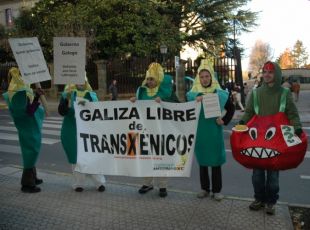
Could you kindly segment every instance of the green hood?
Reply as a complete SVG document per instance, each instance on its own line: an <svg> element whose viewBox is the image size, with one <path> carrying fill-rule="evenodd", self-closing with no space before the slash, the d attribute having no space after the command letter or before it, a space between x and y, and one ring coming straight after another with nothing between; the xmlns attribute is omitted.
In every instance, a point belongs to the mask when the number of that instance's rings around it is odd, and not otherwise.
<svg viewBox="0 0 310 230"><path fill-rule="evenodd" d="M281 89L282 79L282 72L280 67L277 63L268 61L264 65L267 63L272 63L275 68L275 74L274 72L275 78L275 84L271 87L270 87L263 81L262 87L269 91L279 91L277 90Z"/></svg>

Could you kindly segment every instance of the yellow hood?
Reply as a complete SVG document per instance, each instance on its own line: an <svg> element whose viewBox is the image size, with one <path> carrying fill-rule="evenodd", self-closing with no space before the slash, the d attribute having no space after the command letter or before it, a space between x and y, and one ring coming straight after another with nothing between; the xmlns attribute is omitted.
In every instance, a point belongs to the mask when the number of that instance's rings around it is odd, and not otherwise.
<svg viewBox="0 0 310 230"><path fill-rule="evenodd" d="M213 93L215 90L220 88L220 86L217 80L214 76L214 70L212 65L207 59L203 59L202 58L201 63L197 71L197 74L194 81L193 86L191 90L192 92L209 93ZM201 85L199 77L199 72L202 70L206 70L210 72L212 78L210 86L206 88Z"/></svg>
<svg viewBox="0 0 310 230"><path fill-rule="evenodd" d="M24 90L27 92L27 96L29 97L31 103L32 101L34 96L33 94L33 90L31 89L29 84L25 84L20 74L19 68L13 67L9 70L8 76L8 80L9 84L8 90L9 100L11 100L15 93L19 91Z"/></svg>

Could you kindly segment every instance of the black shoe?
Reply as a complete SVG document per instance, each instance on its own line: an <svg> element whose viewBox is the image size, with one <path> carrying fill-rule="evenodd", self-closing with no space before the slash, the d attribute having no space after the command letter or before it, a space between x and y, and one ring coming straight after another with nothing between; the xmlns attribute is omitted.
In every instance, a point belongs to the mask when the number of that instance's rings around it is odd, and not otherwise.
<svg viewBox="0 0 310 230"><path fill-rule="evenodd" d="M137 191L141 194L144 194L153 189L153 186L148 186L144 185Z"/></svg>
<svg viewBox="0 0 310 230"><path fill-rule="evenodd" d="M266 209L265 210L266 214L271 215L275 215L275 205L273 204L267 204Z"/></svg>
<svg viewBox="0 0 310 230"><path fill-rule="evenodd" d="M27 193L36 193L41 191L42 190L38 187L34 186L22 186L21 189L22 192Z"/></svg>
<svg viewBox="0 0 310 230"><path fill-rule="evenodd" d="M78 192L82 192L84 189L82 187L78 187L74 189L76 190L74 191Z"/></svg>
<svg viewBox="0 0 310 230"><path fill-rule="evenodd" d="M33 167L32 171L33 169L33 173L35 180L35 184L38 185L43 183L43 180L38 178L37 177L37 172L35 167Z"/></svg>
<svg viewBox="0 0 310 230"><path fill-rule="evenodd" d="M106 186L103 185L99 186L97 190L100 192L104 192L105 191L105 187Z"/></svg>
<svg viewBox="0 0 310 230"><path fill-rule="evenodd" d="M261 209L262 208L264 208L265 204L262 202L258 200L253 201L249 206L249 209L252 210L257 211Z"/></svg>
<svg viewBox="0 0 310 230"><path fill-rule="evenodd" d="M160 188L159 191L159 196L162 197L166 197L167 195L167 189L165 188Z"/></svg>
<svg viewBox="0 0 310 230"><path fill-rule="evenodd" d="M38 185L43 183L43 180L41 179L36 178L35 180L35 184Z"/></svg>

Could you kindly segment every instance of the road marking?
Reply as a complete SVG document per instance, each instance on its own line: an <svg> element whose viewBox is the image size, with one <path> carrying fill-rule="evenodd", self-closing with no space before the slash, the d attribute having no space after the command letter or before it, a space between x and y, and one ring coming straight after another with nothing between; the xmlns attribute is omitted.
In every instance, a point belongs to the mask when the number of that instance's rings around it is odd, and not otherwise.
<svg viewBox="0 0 310 230"><path fill-rule="evenodd" d="M10 145L0 144L1 152L4 152L17 154L21 154L21 150L19 146L14 146Z"/></svg>
<svg viewBox="0 0 310 230"><path fill-rule="evenodd" d="M51 123L58 124L62 124L62 121L58 120L44 120L43 124L44 123Z"/></svg>
<svg viewBox="0 0 310 230"><path fill-rule="evenodd" d="M300 175L300 178L303 179L310 179L310 176L308 175Z"/></svg>
<svg viewBox="0 0 310 230"><path fill-rule="evenodd" d="M58 136L60 136L60 130L49 130L43 129L42 132L44 134ZM17 132L17 130L15 126L10 127L8 126L0 126L0 130L5 131L13 131Z"/></svg>
<svg viewBox="0 0 310 230"><path fill-rule="evenodd" d="M43 123L43 127L46 128L56 128L60 129L61 127L61 125L51 124L49 124ZM9 122L9 124L15 124L13 122Z"/></svg>
<svg viewBox="0 0 310 230"><path fill-rule="evenodd" d="M62 122L63 118L64 117L51 117L49 116L45 119L56 120L61 120Z"/></svg>
<svg viewBox="0 0 310 230"><path fill-rule="evenodd" d="M18 135L12 134L10 134L0 133L0 139L5 140L12 140L17 141L19 140ZM60 142L60 140L58 139L46 138L42 138L42 141L40 141L44 144L52 145L53 144Z"/></svg>

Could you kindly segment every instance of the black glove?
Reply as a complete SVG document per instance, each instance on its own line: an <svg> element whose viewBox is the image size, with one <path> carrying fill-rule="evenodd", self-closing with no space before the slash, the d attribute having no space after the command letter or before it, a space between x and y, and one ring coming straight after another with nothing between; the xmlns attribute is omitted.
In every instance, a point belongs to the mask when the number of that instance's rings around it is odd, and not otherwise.
<svg viewBox="0 0 310 230"><path fill-rule="evenodd" d="M302 130L303 129L299 128L295 130L295 134L299 137L301 137L302 131Z"/></svg>

